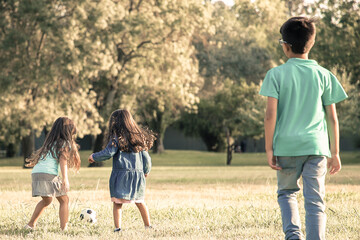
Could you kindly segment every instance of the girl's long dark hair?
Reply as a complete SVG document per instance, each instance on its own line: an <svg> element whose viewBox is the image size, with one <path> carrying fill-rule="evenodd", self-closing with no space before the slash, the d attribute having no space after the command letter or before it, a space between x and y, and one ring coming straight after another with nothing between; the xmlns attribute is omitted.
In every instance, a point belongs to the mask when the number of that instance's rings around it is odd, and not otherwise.
<svg viewBox="0 0 360 240"><path fill-rule="evenodd" d="M54 123L44 142L43 146L32 154L26 161L28 162L27 166L32 167L36 165L40 160L44 159L49 152L51 153L52 157L59 161L60 157L65 157L69 168L74 168L79 171L81 161L79 155L78 150L78 146L75 142L74 137L76 133L76 128L74 122L70 119L66 117L59 117Z"/></svg>
<svg viewBox="0 0 360 240"><path fill-rule="evenodd" d="M152 148L154 141L156 138L154 134L151 130L144 128L140 128L133 118L128 110L115 110L111 115L109 121L109 125L107 135L106 135L104 144L107 144L109 140L117 138L119 146L120 151L127 152L134 152L147 151Z"/></svg>

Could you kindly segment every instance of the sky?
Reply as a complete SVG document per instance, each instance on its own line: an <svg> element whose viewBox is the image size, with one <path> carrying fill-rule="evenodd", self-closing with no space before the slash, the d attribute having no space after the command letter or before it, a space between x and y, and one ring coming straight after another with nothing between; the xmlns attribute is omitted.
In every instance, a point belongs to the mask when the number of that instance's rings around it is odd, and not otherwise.
<svg viewBox="0 0 360 240"><path fill-rule="evenodd" d="M234 5L234 0L212 0L212 2L222 1L223 2L227 5L230 6Z"/></svg>
<svg viewBox="0 0 360 240"><path fill-rule="evenodd" d="M230 6L234 5L234 0L212 0L212 2L223 1L226 5ZM306 0L303 2L308 3L314 3L315 0Z"/></svg>

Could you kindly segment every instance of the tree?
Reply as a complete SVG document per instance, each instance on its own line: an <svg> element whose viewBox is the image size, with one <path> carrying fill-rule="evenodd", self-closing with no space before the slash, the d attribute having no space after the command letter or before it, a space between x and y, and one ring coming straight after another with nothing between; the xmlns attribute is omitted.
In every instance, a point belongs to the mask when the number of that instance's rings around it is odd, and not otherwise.
<svg viewBox="0 0 360 240"><path fill-rule="evenodd" d="M263 119L265 107L265 99L258 94L260 86L253 83L248 84L243 80L239 86L230 80L226 80L223 89L217 92L213 98L205 99L201 99L198 105L198 110L197 114L193 113L191 114L185 113L185 115L179 123L181 128L183 128L188 135L196 135L201 137L206 145L209 151L221 151L225 150L227 138L235 138L239 136L257 138L263 137ZM231 146L231 141L229 141Z"/></svg>
<svg viewBox="0 0 360 240"><path fill-rule="evenodd" d="M203 82L198 73L197 62L195 56L193 58L194 50L191 44L191 38L188 36L183 36L175 42L166 42L161 49L154 49L158 53L153 53L146 59L153 59L145 65L145 69L151 69L151 73L147 77L147 83L138 90L137 103L137 111L150 128L158 133L157 139L154 148L154 152L164 152L163 139L166 128L180 118L181 111L191 112L197 109L195 104L198 102L198 94ZM193 34L190 31L189 35Z"/></svg>
<svg viewBox="0 0 360 240"><path fill-rule="evenodd" d="M97 131L97 123L100 119L93 106L94 94L88 87L83 87L78 80L79 76L70 68L79 64L79 51L75 48L76 38L70 28L72 22L77 20L73 18L76 5L71 1L54 2L44 1L22 1L6 1L1 3L0 12L0 63L1 73L0 106L4 111L0 118L1 126L0 130L3 140L11 144L22 138L22 151L25 158L34 151L34 135L42 131L44 127L49 126L59 115L66 114L73 118L78 125L80 135L93 131Z"/></svg>
<svg viewBox="0 0 360 240"><path fill-rule="evenodd" d="M337 77L341 83L345 91L348 95L348 99L337 104L337 108L339 120L340 130L342 133L355 135L356 136L360 136L360 128L359 130L360 122L360 93L359 89L360 83L360 79L354 84L351 83L352 78L351 74L348 74L344 69L339 69L335 67L331 70Z"/></svg>
<svg viewBox="0 0 360 240"><path fill-rule="evenodd" d="M239 1L231 8L220 2L215 3L213 7L210 23L211 24L210 31L197 33L194 37L193 43L197 51L197 57L199 61L199 72L205 79L205 85L203 91L204 95L217 89L226 78L239 82L241 78L245 79L249 82L254 82L258 83L265 75L266 71L272 66L272 56L274 47L278 43L273 39L267 41L268 38L266 33L271 32L267 27L272 25L263 26L268 13L265 7L260 8L257 4L246 1ZM267 1L261 1L262 3Z"/></svg>
<svg viewBox="0 0 360 240"><path fill-rule="evenodd" d="M159 133L159 142L161 143L163 132L169 123L170 118L161 116L170 116L175 119L179 115L172 109L187 107L196 103L193 99L197 88L193 85L198 85L197 68L190 66L197 63L192 56L193 50L189 40L196 27L201 21L204 5L200 2L195 0L189 1L128 1L116 2L103 0L99 2L85 2L83 7L88 19L94 19L93 26L88 32L88 36L83 41L92 41L94 45L86 44L86 50L101 67L97 74L90 78L90 82L97 94L96 107L103 118L108 118L112 111L118 108L128 108L141 114L143 122L148 123ZM146 109L141 109L145 105L157 110L157 116L148 113ZM166 108L161 106L164 101L168 104L172 102L177 104ZM102 133L97 136L96 142L101 143ZM102 132L107 128L102 123ZM171 85L175 86L176 91L171 89ZM168 101L169 97L173 97L172 101ZM94 15L92 9L97 9ZM97 144L95 151L99 148ZM152 99L157 101L148 101Z"/></svg>
<svg viewBox="0 0 360 240"><path fill-rule="evenodd" d="M313 8L314 3L302 0L283 0L283 1L288 9L288 15L291 16L298 16L306 14L311 14L313 11L312 6Z"/></svg>
<svg viewBox="0 0 360 240"><path fill-rule="evenodd" d="M240 136L257 138L262 136L262 125L264 102L258 95L259 84L266 73L279 59L277 38L279 27L286 15L285 5L280 1L236 1L234 6L230 8L221 2L214 4L210 22L212 26L211 31L196 34L194 38L193 43L197 51L197 57L199 61L199 72L206 82L201 92L197 113L184 114L179 122L180 128L184 129L187 134L196 134L202 138L209 151L221 151L231 148L232 143L231 138Z"/></svg>
<svg viewBox="0 0 360 240"><path fill-rule="evenodd" d="M360 1L348 0L344 1L336 0L332 1L322 0L317 2L315 11L319 12L320 19L317 24L317 33L315 45L311 52L311 57L317 60L320 64L329 69L340 66L339 72L344 71L351 74L351 82L354 83L360 79L360 13L359 9L360 7Z"/></svg>

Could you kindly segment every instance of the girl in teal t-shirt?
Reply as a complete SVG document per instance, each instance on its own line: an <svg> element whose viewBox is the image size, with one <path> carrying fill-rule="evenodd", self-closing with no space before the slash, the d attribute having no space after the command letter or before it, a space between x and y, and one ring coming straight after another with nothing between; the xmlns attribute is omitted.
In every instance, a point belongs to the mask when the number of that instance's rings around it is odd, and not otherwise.
<svg viewBox="0 0 360 240"><path fill-rule="evenodd" d="M40 149L35 152L27 159L27 167L34 167L32 171L32 196L34 197L41 196L42 200L37 204L33 214L29 222L24 228L32 230L35 228L37 221L44 210L52 201L53 197L56 197L60 204L60 209L59 213L61 230L65 229L68 221L69 211L68 205L69 201L67 194L69 187L67 168L72 167L78 170L80 167L80 159L78 151L78 147L75 142L74 137L76 133L76 128L72 120L66 117L59 117L54 123L51 130L47 136L43 145ZM58 172L59 166L61 170L62 179L60 179Z"/></svg>

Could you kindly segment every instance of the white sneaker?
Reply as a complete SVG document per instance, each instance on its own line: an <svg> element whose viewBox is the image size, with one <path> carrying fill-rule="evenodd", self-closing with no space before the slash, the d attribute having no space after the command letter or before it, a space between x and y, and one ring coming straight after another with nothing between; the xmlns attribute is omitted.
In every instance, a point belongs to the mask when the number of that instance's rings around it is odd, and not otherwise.
<svg viewBox="0 0 360 240"><path fill-rule="evenodd" d="M62 229L63 232L67 232L68 230L68 226L67 223L64 229Z"/></svg>
<svg viewBox="0 0 360 240"><path fill-rule="evenodd" d="M34 229L27 224L23 227L25 228L24 229L33 231L32 230Z"/></svg>

